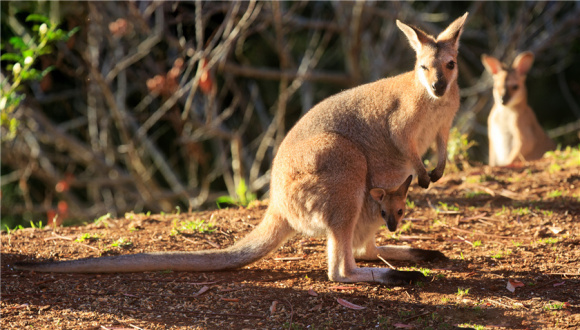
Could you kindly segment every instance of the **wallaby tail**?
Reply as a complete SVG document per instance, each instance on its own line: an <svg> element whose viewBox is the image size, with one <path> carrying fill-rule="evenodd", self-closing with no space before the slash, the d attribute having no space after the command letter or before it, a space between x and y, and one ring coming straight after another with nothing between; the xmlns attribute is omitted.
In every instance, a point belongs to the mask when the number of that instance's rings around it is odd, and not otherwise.
<svg viewBox="0 0 580 330"><path fill-rule="evenodd" d="M245 237L227 249L183 252L156 252L94 258L89 258L67 261L62 261L33 263L29 262L15 264L14 269L43 272L78 273L108 273L154 271L170 270L181 271L212 271L238 268L259 260L284 243L294 231L284 218L268 209L261 223Z"/></svg>

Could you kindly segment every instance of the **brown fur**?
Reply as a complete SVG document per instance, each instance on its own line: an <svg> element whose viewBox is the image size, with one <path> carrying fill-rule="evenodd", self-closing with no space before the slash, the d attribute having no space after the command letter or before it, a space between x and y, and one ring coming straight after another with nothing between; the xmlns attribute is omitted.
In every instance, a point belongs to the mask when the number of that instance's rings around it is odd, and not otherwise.
<svg viewBox="0 0 580 330"><path fill-rule="evenodd" d="M527 89L525 83L527 74L533 63L534 57L531 52L525 52L518 55L514 61L511 68L504 67L496 58L486 55L482 55L482 62L487 71L491 73L494 81L493 92L495 103L488 118L489 156L489 164L493 166L500 166L509 165L519 160L528 161L541 158L546 151L555 149L556 145L547 135L540 125L533 111L527 102Z"/></svg>
<svg viewBox="0 0 580 330"><path fill-rule="evenodd" d="M425 187L442 176L445 165L447 136L451 123L459 105L456 62L458 42L467 14L455 21L436 38L398 21L397 25L406 35L417 54L417 63L413 71L348 90L324 100L308 112L290 131L283 141L273 162L269 205L263 222L236 245L223 250L144 254L17 266L18 269L60 272L111 272L157 270L169 269L195 271L217 270L240 267L261 258L279 246L293 233L327 236L328 272L330 280L344 282L357 282L361 281L397 284L419 280L424 276L418 272L401 272L385 268L358 268L354 259L376 260L380 254L383 258L399 260L430 260L444 257L441 252L390 246L376 247L374 234L382 223L387 223L389 229L394 231L403 214L407 190L412 180L411 173L416 172L421 186ZM434 171L428 174L421 160L421 156L435 139L437 143L439 162Z"/></svg>

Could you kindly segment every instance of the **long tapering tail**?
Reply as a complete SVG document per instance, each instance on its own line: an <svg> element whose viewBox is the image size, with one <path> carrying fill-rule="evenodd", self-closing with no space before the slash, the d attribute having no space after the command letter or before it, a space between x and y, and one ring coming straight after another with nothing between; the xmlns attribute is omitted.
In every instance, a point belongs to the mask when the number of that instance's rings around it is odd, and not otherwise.
<svg viewBox="0 0 580 330"><path fill-rule="evenodd" d="M178 271L212 271L239 268L261 259L284 243L294 231L284 218L268 209L264 218L258 226L245 237L227 249L180 252L156 252L82 259L66 261L43 262L35 263L27 262L15 263L14 268L20 270L26 270L42 272L79 273L107 273L173 270Z"/></svg>

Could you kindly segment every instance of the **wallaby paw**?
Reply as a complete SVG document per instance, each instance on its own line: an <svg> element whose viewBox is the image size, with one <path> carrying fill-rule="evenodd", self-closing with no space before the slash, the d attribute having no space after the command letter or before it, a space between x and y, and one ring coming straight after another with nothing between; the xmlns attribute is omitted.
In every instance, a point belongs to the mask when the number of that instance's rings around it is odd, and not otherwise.
<svg viewBox="0 0 580 330"><path fill-rule="evenodd" d="M418 178L418 182L419 186L425 189L427 189L429 186L431 179L429 175L427 174L424 176L419 176Z"/></svg>
<svg viewBox="0 0 580 330"><path fill-rule="evenodd" d="M411 253L413 257L413 260L418 261L427 261L444 260L448 260L448 259L442 252L434 250L415 249L411 249Z"/></svg>
<svg viewBox="0 0 580 330"><path fill-rule="evenodd" d="M389 269L383 276L381 283L388 285L403 285L413 283L415 283L426 280L426 278L421 272L415 271L401 271Z"/></svg>
<svg viewBox="0 0 580 330"><path fill-rule="evenodd" d="M439 173L438 171L434 170L429 173L430 181L432 182L436 182L441 178L443 173Z"/></svg>

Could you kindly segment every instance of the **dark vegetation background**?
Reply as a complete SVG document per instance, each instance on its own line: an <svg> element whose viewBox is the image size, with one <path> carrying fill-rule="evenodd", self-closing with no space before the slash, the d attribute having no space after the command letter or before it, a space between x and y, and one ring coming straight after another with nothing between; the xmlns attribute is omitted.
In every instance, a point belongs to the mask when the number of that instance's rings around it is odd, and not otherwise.
<svg viewBox="0 0 580 330"><path fill-rule="evenodd" d="M221 195L249 198L251 193L267 198L270 165L280 142L295 122L317 102L344 89L413 69L415 55L395 23L396 18L436 34L467 10L470 14L461 41L459 63L462 104L456 119L456 128L478 144L469 150L469 161L487 163L486 119L492 105L491 82L479 59L484 52L510 63L520 51L531 50L537 57L528 79L529 102L545 129L561 146L578 145L580 112L580 2L325 2L225 2L211 1L181 2L120 1L110 2L1 2L1 33L3 52L11 51L8 38L32 34L32 24L24 19L35 12L59 21L63 30L80 29L70 40L54 45L53 52L34 63L40 70L52 65L56 68L39 82L29 83L23 91L27 96L14 115L21 121L15 139L1 141L1 199L2 227L56 219L57 223L88 221L108 213L120 217L126 212L172 212L213 208ZM10 79L9 61L2 61L2 80Z"/></svg>

